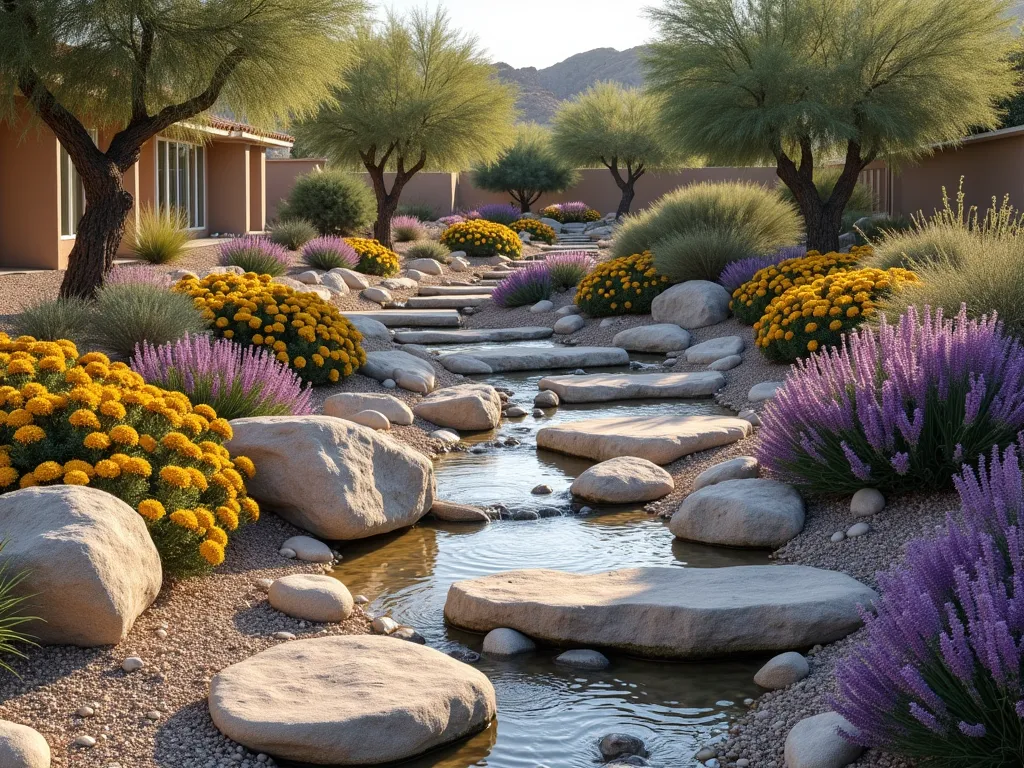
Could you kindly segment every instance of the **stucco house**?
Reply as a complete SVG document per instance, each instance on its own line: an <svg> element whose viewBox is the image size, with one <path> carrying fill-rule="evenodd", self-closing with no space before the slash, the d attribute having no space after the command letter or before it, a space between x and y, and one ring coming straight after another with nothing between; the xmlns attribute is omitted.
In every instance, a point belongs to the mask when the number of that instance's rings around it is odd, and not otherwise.
<svg viewBox="0 0 1024 768"><path fill-rule="evenodd" d="M246 233L263 231L266 223L266 151L271 148L290 148L294 140L288 135L214 117L194 131L205 139L202 143L159 136L144 144L138 163L125 175L125 186L135 198L135 216L143 205L181 207L196 238L215 233ZM63 269L74 243L76 227L84 209L84 193L71 161L50 129L37 121L31 125L26 114L22 121L0 122L0 268ZM98 131L94 137L101 148L112 137Z"/></svg>

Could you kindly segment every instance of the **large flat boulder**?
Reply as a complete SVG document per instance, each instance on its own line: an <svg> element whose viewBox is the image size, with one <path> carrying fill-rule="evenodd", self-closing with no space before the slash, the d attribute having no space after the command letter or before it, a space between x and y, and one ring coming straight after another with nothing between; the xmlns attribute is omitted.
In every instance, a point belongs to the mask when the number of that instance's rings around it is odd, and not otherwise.
<svg viewBox="0 0 1024 768"><path fill-rule="evenodd" d="M274 416L237 419L231 422L235 434L228 444L229 450L249 457L256 464L256 476L246 484L251 495L291 523L325 540L359 539L413 525L430 509L434 494L433 465L424 455L370 428L328 416Z"/></svg>
<svg viewBox="0 0 1024 768"><path fill-rule="evenodd" d="M637 457L625 456L601 462L587 469L574 480L570 488L573 495L598 503L621 504L646 502L664 497L674 490L673 477L666 471L652 462Z"/></svg>
<svg viewBox="0 0 1024 768"><path fill-rule="evenodd" d="M407 426L413 423L414 415L411 409L404 403L391 395L371 393L351 392L345 392L328 397L324 403L323 410L325 415L351 420L358 414L368 410L383 414L391 424L403 425Z"/></svg>
<svg viewBox="0 0 1024 768"><path fill-rule="evenodd" d="M208 703L213 722L224 735L254 752L266 753L276 758L318 765L376 765L406 760L482 730L496 715L495 691L485 674L432 648L384 636L354 635L301 640L280 644L219 672L210 683Z"/></svg>
<svg viewBox="0 0 1024 768"><path fill-rule="evenodd" d="M791 485L771 479L754 478L729 480L704 487L687 496L671 518L669 527L673 535L681 539L709 544L737 547L764 548L776 548L789 541L802 531L805 519L804 503L800 495Z"/></svg>
<svg viewBox="0 0 1024 768"><path fill-rule="evenodd" d="M497 391L490 385L478 383L470 383L437 390L419 402L413 410L416 415L439 426L462 430L477 431L493 429L500 423L502 401Z"/></svg>
<svg viewBox="0 0 1024 768"><path fill-rule="evenodd" d="M511 571L454 583L449 589L444 612L449 624L478 633L505 626L547 643L584 647L606 647L649 658L686 660L759 652L776 652L831 642L850 634L862 624L856 606L870 604L876 597L874 591L845 574L803 566L775 565L700 569L668 567L635 568L592 574L578 574L542 569Z"/></svg>
<svg viewBox="0 0 1024 768"><path fill-rule="evenodd" d="M539 389L554 391L562 403L579 403L602 402L628 399L663 398L694 398L711 396L725 385L725 377L720 373L706 371L685 373L647 373L643 374L607 373L544 377L538 384Z"/></svg>
<svg viewBox="0 0 1024 768"><path fill-rule="evenodd" d="M685 353L686 362L692 364L710 364L727 357L738 355L745 349L745 343L742 337L736 336L727 336L712 339L693 346L687 349Z"/></svg>
<svg viewBox="0 0 1024 768"><path fill-rule="evenodd" d="M433 391L436 385L434 368L429 361L401 350L387 350L367 352L367 361L358 371L363 374L378 381L391 379L397 382L400 387L425 394Z"/></svg>
<svg viewBox="0 0 1024 768"><path fill-rule="evenodd" d="M395 335L394 339L398 344L457 344L545 339L553 335L553 328L529 326L518 328L496 329L399 331Z"/></svg>
<svg viewBox="0 0 1024 768"><path fill-rule="evenodd" d="M380 322L370 317L357 315L354 312L351 317L347 317L350 323L358 330L365 340L380 343L390 342L391 338L387 326Z"/></svg>
<svg viewBox="0 0 1024 768"><path fill-rule="evenodd" d="M662 353L684 350L690 345L690 333L674 324L661 323L623 330L616 334L611 342L615 346L637 352Z"/></svg>
<svg viewBox="0 0 1024 768"><path fill-rule="evenodd" d="M461 317L457 310L451 309L397 309L383 310L372 311L346 311L342 314L354 323L356 318L366 318L374 320L389 328L404 327L457 327L461 325Z"/></svg>
<svg viewBox="0 0 1024 768"><path fill-rule="evenodd" d="M443 285L439 286L431 285L421 285L418 290L418 295L423 296L455 296L478 295L489 295L493 292L494 286L470 285Z"/></svg>
<svg viewBox="0 0 1024 768"><path fill-rule="evenodd" d="M406 307L410 309L459 309L465 307L478 307L491 300L491 295L478 293L469 295L443 296L421 296L411 297L406 300Z"/></svg>
<svg viewBox="0 0 1024 768"><path fill-rule="evenodd" d="M486 365L494 372L616 366L629 364L628 351L614 347L544 347L510 346L501 348L466 351L458 354L458 358L470 358ZM443 366L450 355L443 355L438 358Z"/></svg>
<svg viewBox="0 0 1024 768"><path fill-rule="evenodd" d="M600 461L623 456L636 456L663 465L698 451L732 443L750 434L752 428L749 422L737 418L696 415L672 416L625 416L566 423L542 428L537 435L537 447Z"/></svg>
<svg viewBox="0 0 1024 768"><path fill-rule="evenodd" d="M729 317L730 293L718 283L700 280L692 280L671 287L655 298L651 306L652 319L657 323L670 323L685 329L696 329L721 323Z"/></svg>
<svg viewBox="0 0 1024 768"><path fill-rule="evenodd" d="M137 617L155 600L162 584L161 560L142 517L126 503L103 491L87 487L62 485L22 489L0 496L0 541L6 541L0 559L8 575L26 574L14 590L15 596L27 597L22 613L38 618L18 628L40 643L89 647L116 644L125 638Z"/></svg>

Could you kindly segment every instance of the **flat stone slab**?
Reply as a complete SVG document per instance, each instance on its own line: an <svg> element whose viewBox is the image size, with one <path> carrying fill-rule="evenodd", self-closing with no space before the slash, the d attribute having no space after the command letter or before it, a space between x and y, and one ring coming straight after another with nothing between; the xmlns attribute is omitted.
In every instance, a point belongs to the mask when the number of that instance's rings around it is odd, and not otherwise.
<svg viewBox="0 0 1024 768"><path fill-rule="evenodd" d="M625 365L629 362L628 351L613 347L542 347L510 346L505 348L461 352L458 356L462 358L471 358L488 366L492 372L536 370L567 368L598 367ZM438 357L439 362L447 368L445 361L449 354Z"/></svg>
<svg viewBox="0 0 1024 768"><path fill-rule="evenodd" d="M562 403L578 403L603 402L627 399L656 398L691 398L711 396L725 385L725 377L716 372L690 372L692 373L602 374L574 375L546 377L539 382L539 389L554 391Z"/></svg>
<svg viewBox="0 0 1024 768"><path fill-rule="evenodd" d="M444 286L422 285L418 291L418 296L460 296L489 295L493 290L492 286L471 285L469 286Z"/></svg>
<svg viewBox="0 0 1024 768"><path fill-rule="evenodd" d="M427 388L422 393L433 391L435 383L435 376L433 367L431 363L421 358L400 350L387 350L383 351L374 351L367 353L367 362L359 369L360 373L378 381L393 379L403 385L399 379L404 375L412 376L424 383Z"/></svg>
<svg viewBox="0 0 1024 768"><path fill-rule="evenodd" d="M537 433L537 447L600 461L623 456L637 456L661 465L667 464L692 453L735 442L751 433L752 427L749 422L738 418L695 415L650 417L628 416L589 420L544 427Z"/></svg>
<svg viewBox="0 0 1024 768"><path fill-rule="evenodd" d="M348 318L368 318L376 321L390 328L399 327L457 327L461 325L461 317L458 312L452 309L440 310L419 309L415 310L411 309L403 310L393 310L365 311L350 311L342 313Z"/></svg>
<svg viewBox="0 0 1024 768"><path fill-rule="evenodd" d="M410 309L457 309L465 307L478 307L491 300L490 293L483 294L479 293L468 295L444 296L419 296L411 297L406 300L406 307Z"/></svg>
<svg viewBox="0 0 1024 768"><path fill-rule="evenodd" d="M577 574L545 569L516 570L458 582L450 586L444 611L447 622L458 627L482 633L498 627L512 628L537 640L558 645L612 648L648 658L688 660L757 652L774 652L832 642L848 635L862 625L857 606L871 604L876 598L875 591L842 573L803 566L771 565L699 569L668 567L633 568L593 574Z"/></svg>
<svg viewBox="0 0 1024 768"><path fill-rule="evenodd" d="M402 761L483 730L496 714L495 689L483 673L440 652L424 646L384 636L356 635L300 640L280 644L219 672L210 683L209 708L214 723L224 735L250 749L288 760L319 765L374 765Z"/></svg>
<svg viewBox="0 0 1024 768"><path fill-rule="evenodd" d="M548 338L553 335L553 329L549 327L539 327L529 326L519 328L497 329L400 331L395 334L394 341L403 344L456 344L532 340Z"/></svg>
<svg viewBox="0 0 1024 768"><path fill-rule="evenodd" d="M744 350L745 344L744 340L738 336L728 336L711 339L688 348L685 353L685 359L687 363L696 364L709 364L726 357L740 354Z"/></svg>

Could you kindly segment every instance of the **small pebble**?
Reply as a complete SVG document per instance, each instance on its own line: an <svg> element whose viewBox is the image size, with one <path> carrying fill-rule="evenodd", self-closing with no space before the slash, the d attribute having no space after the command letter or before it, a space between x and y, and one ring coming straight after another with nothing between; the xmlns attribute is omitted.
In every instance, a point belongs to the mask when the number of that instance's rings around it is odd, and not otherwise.
<svg viewBox="0 0 1024 768"><path fill-rule="evenodd" d="M531 493L535 495L547 495L553 493L553 489L548 485L543 484L535 486L532 490Z"/></svg>
<svg viewBox="0 0 1024 768"><path fill-rule="evenodd" d="M140 658L136 656L132 656L125 659L122 663L121 667L124 672L131 673L140 670L145 666L145 662Z"/></svg>
<svg viewBox="0 0 1024 768"><path fill-rule="evenodd" d="M289 548L282 548L279 552L280 556L290 559L295 559L297 555L295 551Z"/></svg>
<svg viewBox="0 0 1024 768"><path fill-rule="evenodd" d="M81 735L76 737L74 741L75 745L84 748L90 748L95 746L97 742L95 738L89 735Z"/></svg>
<svg viewBox="0 0 1024 768"><path fill-rule="evenodd" d="M161 715L160 711L154 710L150 710L152 711L147 712L146 717L150 720L155 721L160 719Z"/></svg>
<svg viewBox="0 0 1024 768"><path fill-rule="evenodd" d="M293 633L285 631L279 631L272 635L273 639L280 640L292 640L296 637Z"/></svg>
<svg viewBox="0 0 1024 768"><path fill-rule="evenodd" d="M543 410L539 408L535 408L532 413L532 414L535 418L539 418L544 416L545 415Z"/></svg>
<svg viewBox="0 0 1024 768"><path fill-rule="evenodd" d="M354 601L356 604L363 605L370 603L370 599L365 596L360 594L354 597Z"/></svg>
<svg viewBox="0 0 1024 768"><path fill-rule="evenodd" d="M865 522L861 522L855 524L849 528L846 532L847 537L853 538L866 535L870 530L869 524Z"/></svg>
<svg viewBox="0 0 1024 768"><path fill-rule="evenodd" d="M257 588L264 592L268 591L273 582L273 579L267 578L260 578L255 583Z"/></svg>
<svg viewBox="0 0 1024 768"><path fill-rule="evenodd" d="M164 629L156 629L155 633L156 637L160 639L166 639L169 633Z"/></svg>
<svg viewBox="0 0 1024 768"><path fill-rule="evenodd" d="M390 389L394 389L398 386L395 380L389 378L384 380L381 384L386 388Z"/></svg>
<svg viewBox="0 0 1024 768"><path fill-rule="evenodd" d="M82 706L76 711L76 715L83 718L92 717L95 713L94 709L89 706Z"/></svg>
<svg viewBox="0 0 1024 768"><path fill-rule="evenodd" d="M842 531L838 531L833 533L829 540L833 543L838 543L844 540L846 536Z"/></svg>
<svg viewBox="0 0 1024 768"><path fill-rule="evenodd" d="M862 488L855 493L851 500L851 512L854 516L861 517L870 516L881 512L885 506L885 499L882 493L876 489L870 488Z"/></svg>

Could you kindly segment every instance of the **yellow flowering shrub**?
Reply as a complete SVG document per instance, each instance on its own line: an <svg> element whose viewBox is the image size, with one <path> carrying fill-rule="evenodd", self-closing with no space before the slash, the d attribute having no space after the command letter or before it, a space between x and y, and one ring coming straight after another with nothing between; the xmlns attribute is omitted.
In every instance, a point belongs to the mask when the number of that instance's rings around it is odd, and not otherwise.
<svg viewBox="0 0 1024 768"><path fill-rule="evenodd" d="M784 260L778 264L759 270L752 279L735 290L730 305L733 314L742 322L752 325L763 316L772 300L794 286L808 285L821 277L838 272L857 268L857 264L872 254L870 246L854 246L849 253L832 252L824 254L812 250L802 257Z"/></svg>
<svg viewBox="0 0 1024 768"><path fill-rule="evenodd" d="M646 251L642 253L608 260L600 263L580 281L574 301L586 315L599 316L649 313L655 297L671 286L670 279L654 270L652 252Z"/></svg>
<svg viewBox="0 0 1024 768"><path fill-rule="evenodd" d="M900 268L882 269L866 268L836 272L817 279L813 283L793 286L770 303L764 316L754 325L757 345L765 356L774 362L793 362L818 350L836 346L844 334L875 314L877 300L884 295L918 279L914 273Z"/></svg>
<svg viewBox="0 0 1024 768"><path fill-rule="evenodd" d="M531 239L540 241L550 244L554 244L557 240L557 235L553 228L535 219L524 218L516 221L510 224L509 228L516 232L526 231L531 235Z"/></svg>
<svg viewBox="0 0 1024 768"><path fill-rule="evenodd" d="M223 443L232 437L231 425L207 405L192 406L187 396L150 385L123 363L112 363L105 355L93 352L80 357L73 341L42 342L30 337L11 338L0 332L0 493L34 486L87 485L115 495L138 511L145 521L167 572L177 576L201 573L222 562L230 531L259 518L258 504L246 495L245 480L256 473L252 462L244 456L231 457Z"/></svg>
<svg viewBox="0 0 1024 768"><path fill-rule="evenodd" d="M354 248L360 259L355 269L359 272L365 274L386 277L397 275L400 270L399 255L375 239L350 237L344 240Z"/></svg>
<svg viewBox="0 0 1024 768"><path fill-rule="evenodd" d="M314 384L335 383L354 372L366 362L366 355L360 344L362 336L334 305L312 293L300 292L273 282L270 276L251 273L240 275L215 273L203 278L183 278L173 290L190 295L216 335L241 343L265 347L273 351L278 360L290 366L302 380Z"/></svg>
<svg viewBox="0 0 1024 768"><path fill-rule="evenodd" d="M596 221L602 218L601 213L592 208L586 207L581 203L557 204L545 207L540 214L543 218L549 218L563 223L588 223Z"/></svg>
<svg viewBox="0 0 1024 768"><path fill-rule="evenodd" d="M516 232L504 225L480 219L474 219L454 224L446 229L441 236L440 242L452 251L463 251L469 256L484 257L501 255L514 259L520 258L522 253L522 244Z"/></svg>

